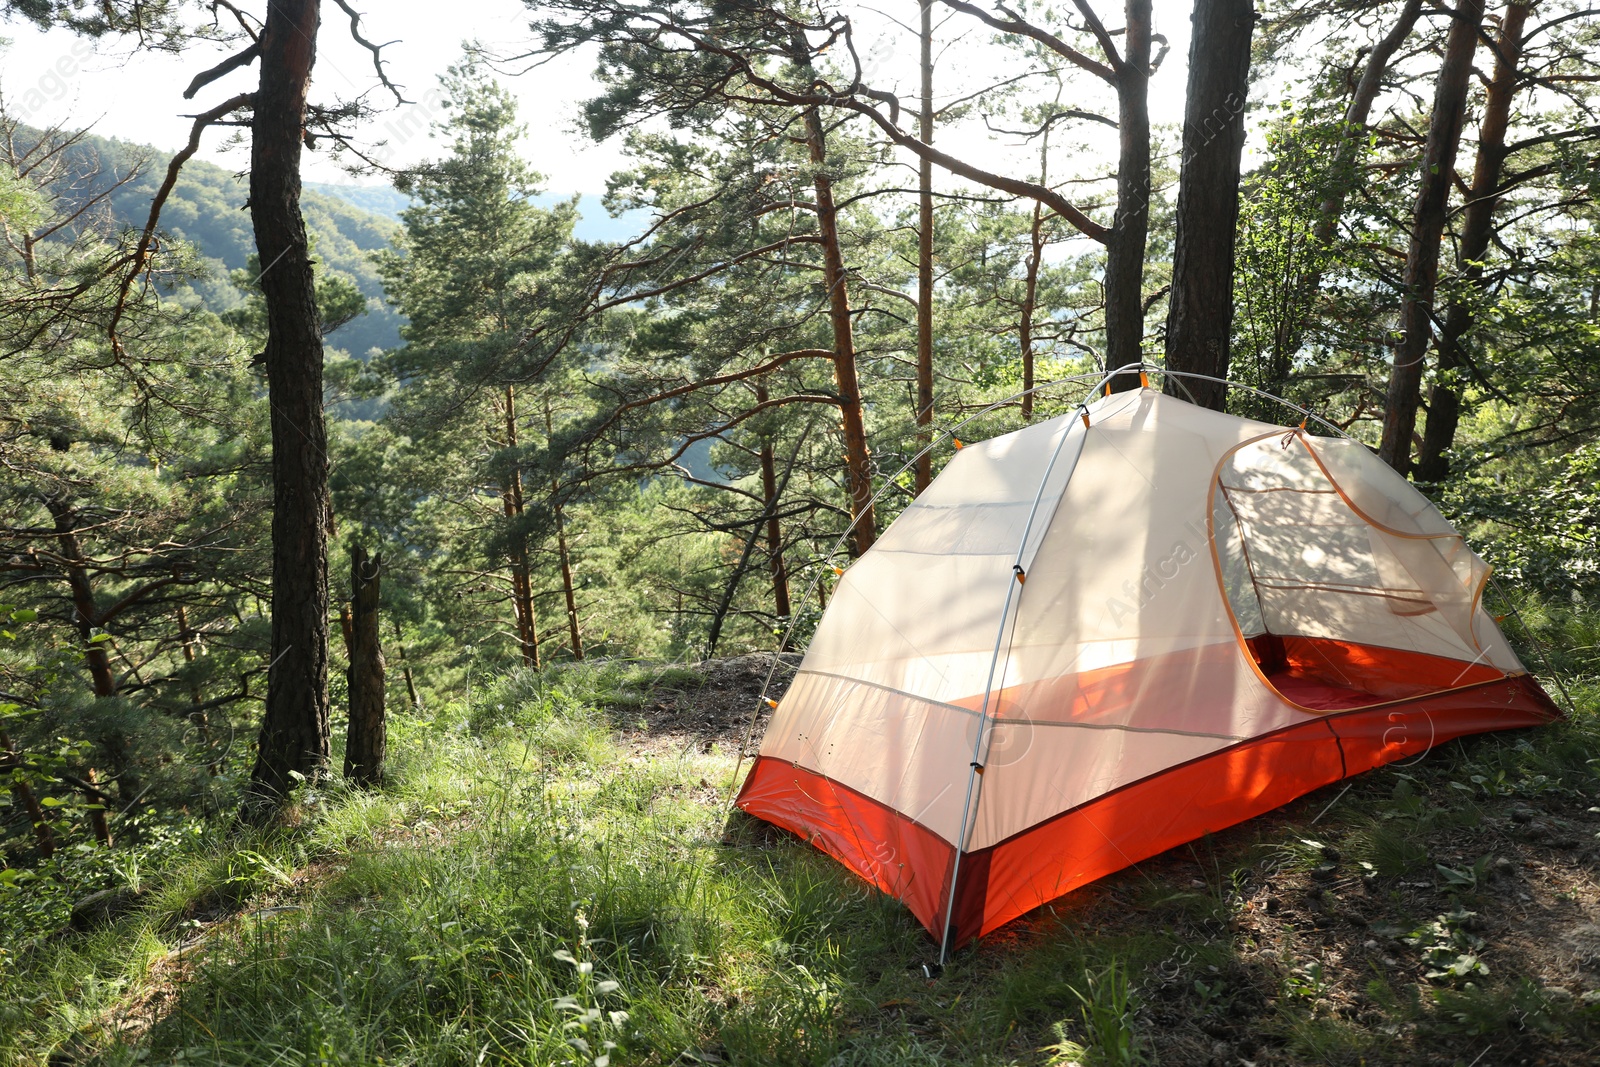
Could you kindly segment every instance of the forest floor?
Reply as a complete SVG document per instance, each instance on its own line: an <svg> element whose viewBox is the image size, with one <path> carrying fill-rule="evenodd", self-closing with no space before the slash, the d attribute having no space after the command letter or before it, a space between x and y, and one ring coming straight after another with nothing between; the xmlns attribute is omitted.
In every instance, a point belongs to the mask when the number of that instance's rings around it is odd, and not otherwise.
<svg viewBox="0 0 1600 1067"><path fill-rule="evenodd" d="M147 1063L1020 1064L1439 1064L1590 1064L1600 1059L1600 731L1593 686L1579 692L1573 722L1443 745L1420 760L1372 772L1093 884L1002 929L927 978L938 951L907 912L807 845L726 809L737 750L750 727L770 659L745 657L692 667L600 666L508 678L468 707L393 723L394 784L378 792L313 795L291 829L268 836L222 839L147 877L106 922L27 946L0 1002L0 1061L46 1065Z"/></svg>

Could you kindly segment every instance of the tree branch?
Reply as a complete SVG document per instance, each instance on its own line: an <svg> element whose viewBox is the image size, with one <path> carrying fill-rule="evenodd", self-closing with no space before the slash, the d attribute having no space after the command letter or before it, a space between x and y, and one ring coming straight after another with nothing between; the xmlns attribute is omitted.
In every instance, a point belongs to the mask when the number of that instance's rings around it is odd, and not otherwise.
<svg viewBox="0 0 1600 1067"><path fill-rule="evenodd" d="M253 103L255 94L248 93L235 96L211 109L195 116L187 145L170 160L165 179L153 198L149 215L122 282L107 329L113 350L119 360L123 357L122 346L117 332L133 282L145 269L163 206L175 185L183 165L198 149L201 135L204 129L230 113Z"/></svg>
<svg viewBox="0 0 1600 1067"><path fill-rule="evenodd" d="M1000 18L964 0L938 0L945 6L969 15L1000 31L1027 37L1042 44L1056 54L1077 66L1109 83L1115 83L1116 74L1114 70L1079 51L1051 32L1027 22L1015 13L997 3L996 7L1008 17ZM1106 47L1109 55L1115 55L1115 51L1102 42L1102 47Z"/></svg>
<svg viewBox="0 0 1600 1067"><path fill-rule="evenodd" d="M350 17L350 34L353 39L371 52L375 71L379 80L394 95L397 106L412 103L404 98L399 88L390 79L385 71L381 57L381 49L387 45L376 45L364 38L360 31L360 14L354 10L346 0L335 0L336 4Z"/></svg>
<svg viewBox="0 0 1600 1067"><path fill-rule="evenodd" d="M209 70L196 75L182 95L184 99L193 99L200 89L238 68L247 65L259 57L261 49L260 41L256 41L241 52L230 57Z"/></svg>

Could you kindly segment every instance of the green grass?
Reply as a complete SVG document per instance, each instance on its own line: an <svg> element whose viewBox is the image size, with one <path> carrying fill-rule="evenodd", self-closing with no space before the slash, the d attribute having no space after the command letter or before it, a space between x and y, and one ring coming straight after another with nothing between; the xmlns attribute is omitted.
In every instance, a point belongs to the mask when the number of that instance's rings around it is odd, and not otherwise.
<svg viewBox="0 0 1600 1067"><path fill-rule="evenodd" d="M278 832L199 836L139 872L139 906L101 931L43 937L17 949L0 998L0 1063L409 1064L545 1063L806 1065L1206 1063L1218 1034L1232 1057L1290 1063L1469 1062L1487 1039L1555 1061L1600 1036L1598 1010L1502 964L1494 933L1483 934L1491 973L1437 980L1419 978L1423 950L1403 938L1454 907L1492 911L1489 838L1514 804L1581 812L1596 783L1600 737L1592 711L1545 730L1476 739L1358 779L1347 796L1328 789L1287 810L1108 878L954 959L938 979L923 976L936 948L904 910L807 845L728 813L722 804L733 761L723 754L636 755L611 740L609 710L664 687L693 689L700 676L622 664L509 674L432 720L392 722L392 786L374 794L330 788L308 795ZM1353 904L1366 909L1373 928L1340 929L1342 964L1329 957L1320 919ZM1388 926L1400 969L1380 972L1358 946ZM1592 709L1596 690L1578 675L1577 700Z"/></svg>
<svg viewBox="0 0 1600 1067"><path fill-rule="evenodd" d="M803 843L735 825L728 845L720 788L733 767L724 755L633 760L606 741L599 711L560 692L529 691L523 678L455 722L394 723L395 787L380 794L327 791L298 814L296 830L216 842L155 873L138 910L104 931L36 943L19 978L31 995L4 1008L0 1061L245 1063L712 1062L751 1064L1009 1063L1035 1052L1018 1026L1082 1020L1069 988L1086 985L1084 945L1065 935L1047 950L1013 958L959 960L934 987L921 974L934 946L903 910Z"/></svg>

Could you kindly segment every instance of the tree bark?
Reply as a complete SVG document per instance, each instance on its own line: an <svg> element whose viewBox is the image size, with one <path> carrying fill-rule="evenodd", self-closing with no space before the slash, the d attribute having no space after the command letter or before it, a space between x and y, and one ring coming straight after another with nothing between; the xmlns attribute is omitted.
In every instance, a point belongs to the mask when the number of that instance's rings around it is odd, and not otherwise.
<svg viewBox="0 0 1600 1067"><path fill-rule="evenodd" d="M74 624L81 638L92 689L97 699L108 699L117 696L118 687L109 662L107 642L95 640L94 630L106 621L98 608L85 557L78 539L74 512L60 498L48 498L45 506L51 514L62 556L66 563L65 570L73 605ZM129 801L138 795L139 783L132 773L127 757L128 739L120 731L112 730L96 740L115 771L119 794ZM90 825L98 841L108 849L115 844L103 806L97 797L86 793ZM96 769L88 765L84 775L91 784L97 783Z"/></svg>
<svg viewBox="0 0 1600 1067"><path fill-rule="evenodd" d="M1024 421L1030 420L1034 409L1035 365L1033 330L1033 319L1037 305L1037 291L1043 248L1042 204L1035 200L1030 227L1030 248L1024 282L1024 294L1019 325L1019 344L1022 360L1022 385L1021 416Z"/></svg>
<svg viewBox="0 0 1600 1067"><path fill-rule="evenodd" d="M551 499L556 529L559 565L563 586L568 621L571 652L574 660L580 661L584 658L575 593L572 564L565 533L563 507L560 501L560 484L557 478L551 477ZM544 415L547 438L553 438L553 419L549 399L547 395L544 399Z"/></svg>
<svg viewBox="0 0 1600 1067"><path fill-rule="evenodd" d="M1370 113L1394 55L1408 39L1422 11L1421 0L1407 0L1390 30L1368 54L1343 116L1341 134L1330 170L1332 187L1319 205L1305 257L1311 263L1295 280L1295 292L1302 294L1299 302L1276 330L1274 363L1285 369L1300 348L1316 293L1320 289L1325 263L1322 255L1332 245L1348 194L1357 184L1360 160L1367 141ZM1271 376L1276 382L1287 378L1287 370L1276 372Z"/></svg>
<svg viewBox="0 0 1600 1067"><path fill-rule="evenodd" d="M192 685L190 691L192 709L188 718L208 752L212 749L208 715L205 709L202 692L198 685ZM181 603L176 610L182 654L186 663L193 664L197 662L200 649L198 637L189 626L185 607ZM222 768L216 761L210 761L207 766L208 772L213 778L219 774Z"/></svg>
<svg viewBox="0 0 1600 1067"><path fill-rule="evenodd" d="M62 558L65 562L64 571L73 604L74 625L82 639L85 661L95 696L102 699L115 696L118 690L105 641L93 641L95 628L103 625L76 526L74 513L66 503L57 497L46 500L46 508L51 514Z"/></svg>
<svg viewBox="0 0 1600 1067"><path fill-rule="evenodd" d="M1362 73L1347 104L1343 120L1342 138L1336 154L1333 189L1320 205L1314 236L1317 247L1325 247L1331 242L1349 192L1356 184L1356 164L1366 138L1371 109L1381 88L1383 78L1394 55L1409 36L1422 11L1422 0L1407 0L1391 29L1368 54ZM1313 288L1320 284L1320 271L1310 280Z"/></svg>
<svg viewBox="0 0 1600 1067"><path fill-rule="evenodd" d="M934 399L933 358L934 214L931 159L919 156L919 214L917 320L917 450L923 453L915 462L914 491L919 495L932 481L932 459L926 451L932 439L931 429ZM919 0L921 21L919 38L921 86L918 137L925 144L932 144L934 131L932 36L932 0Z"/></svg>
<svg viewBox="0 0 1600 1067"><path fill-rule="evenodd" d="M55 836L44 811L27 781L18 774L22 767L22 761L11 738L5 732L0 732L0 776L10 779L11 789L17 803L27 815L35 836L35 842L41 858L48 859L53 855L56 847Z"/></svg>
<svg viewBox="0 0 1600 1067"><path fill-rule="evenodd" d="M1226 379L1233 314L1233 273L1239 198L1239 183L1251 41L1256 15L1251 0L1196 0L1193 16L1181 174L1176 209L1176 236L1165 348L1167 368ZM1226 384L1200 379L1168 379L1166 391L1172 396L1192 395L1198 404L1220 411L1226 407Z"/></svg>
<svg viewBox="0 0 1600 1067"><path fill-rule="evenodd" d="M779 493L773 446L770 438L763 438L759 454L764 505L767 513L766 530L768 560L771 575L775 614L784 630L783 643L778 651L787 651L787 622L792 616L788 578L783 553L781 523L777 514ZM756 394L758 404L768 399L766 385L758 384Z"/></svg>
<svg viewBox="0 0 1600 1067"><path fill-rule="evenodd" d="M1035 405L1034 390L1035 386L1034 317L1038 304L1038 282L1045 244L1043 203L1035 199L1033 205L1029 235L1029 253L1026 264L1024 283L1024 292L1019 325L1019 345L1022 361L1022 387L1021 416L1024 422L1031 420ZM1049 187L1049 157L1051 126L1047 120L1041 133L1040 152L1039 185ZM1064 85L1058 81L1055 103L1059 105Z"/></svg>
<svg viewBox="0 0 1600 1067"><path fill-rule="evenodd" d="M726 618L738 586L746 571L755 548L765 532L770 552L773 537L777 532L776 515L781 497L786 490L804 440L804 432L790 456L782 477L771 482L767 481L768 467L763 466L764 506L744 542L739 560L726 586L709 628L706 659L713 657ZM757 401L765 400L766 390L764 383L758 382L756 388ZM787 603L786 591L783 599ZM764 451L770 452L770 445Z"/></svg>
<svg viewBox="0 0 1600 1067"><path fill-rule="evenodd" d="M1523 45L1523 30L1532 2L1514 0L1505 7L1498 34L1496 62L1487 88L1472 181L1467 193L1458 242L1457 267L1464 285L1480 291L1484 284L1483 263L1493 231L1493 216L1501 198L1497 194L1506 153L1506 136ZM1452 447L1460 415L1460 393L1453 381L1442 375L1431 391L1422 444L1417 458L1416 477L1421 482L1439 482L1449 474L1448 451ZM1448 373L1465 365L1463 339L1475 319L1471 305L1458 295L1447 307L1437 346L1439 371Z"/></svg>
<svg viewBox="0 0 1600 1067"><path fill-rule="evenodd" d="M810 159L815 169L816 212L824 260L824 281L829 302L829 315L834 341L834 368L845 450L847 483L851 499L852 532L848 540L852 557L865 553L876 540L875 510L872 501L871 460L865 433L846 275L842 257L831 178L826 170L826 150L824 126L818 108L809 108L804 115Z"/></svg>
<svg viewBox="0 0 1600 1067"><path fill-rule="evenodd" d="M1401 315L1402 341L1396 346L1388 386L1379 456L1401 474L1408 474L1425 357L1431 341L1431 323L1441 243L1464 118L1469 84L1483 16L1482 0L1457 0L1447 35L1445 54L1439 73L1422 168L1404 276Z"/></svg>
<svg viewBox="0 0 1600 1067"><path fill-rule="evenodd" d="M405 683L410 706L417 711L423 710L423 704L415 687L413 675L403 643L403 633L398 617L392 616L391 622L401 666L403 679Z"/></svg>
<svg viewBox="0 0 1600 1067"><path fill-rule="evenodd" d="M382 569L382 555L369 558L363 546L351 545L351 630L347 673L349 710L344 776L359 787L381 785L384 776L386 749L385 661L381 648L379 629L380 584Z"/></svg>
<svg viewBox="0 0 1600 1067"><path fill-rule="evenodd" d="M537 670L541 666L537 619L531 587L531 567L525 534L518 528L511 531L510 563L514 609L518 631L520 648L524 664ZM510 523L516 524L525 511L520 467L514 462L502 494L504 514ZM514 386L506 385L504 392L505 434L507 448L514 450L518 444Z"/></svg>
<svg viewBox="0 0 1600 1067"><path fill-rule="evenodd" d="M285 800L299 775L313 780L325 775L329 759L327 542L330 505L323 399L323 346L306 230L299 206L303 127L319 22L318 0L270 0L260 36L260 79L253 110L249 204L262 271L259 283L265 299L268 335L264 353L270 408L273 483L271 641L266 704L255 763L241 813L249 821L264 821Z"/></svg>
<svg viewBox="0 0 1600 1067"><path fill-rule="evenodd" d="M1148 92L1152 24L1150 0L1126 0L1124 52L1115 70L1118 101L1119 152L1116 209L1113 225L1106 241L1107 253L1104 284L1106 344L1105 363L1107 372L1141 362L1144 312L1142 294L1151 188L1150 138ZM1115 392L1139 388L1139 375L1130 373L1111 378L1110 389Z"/></svg>

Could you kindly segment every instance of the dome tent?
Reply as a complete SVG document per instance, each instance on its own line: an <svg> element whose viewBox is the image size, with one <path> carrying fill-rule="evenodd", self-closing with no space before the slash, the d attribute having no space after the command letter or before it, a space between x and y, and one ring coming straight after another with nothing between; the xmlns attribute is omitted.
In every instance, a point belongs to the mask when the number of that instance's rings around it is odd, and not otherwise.
<svg viewBox="0 0 1600 1067"><path fill-rule="evenodd" d="M1466 734L1541 724L1561 714L1523 667L1479 601L1489 570L1427 499L1357 442L1217 413L1144 387L958 451L942 473L843 575L798 671L775 713L736 802L744 811L801 835L903 903L944 944L969 940L1085 883L1347 777Z"/></svg>

